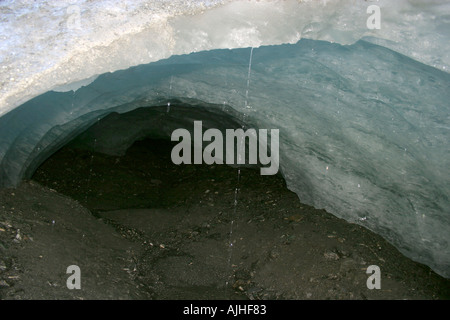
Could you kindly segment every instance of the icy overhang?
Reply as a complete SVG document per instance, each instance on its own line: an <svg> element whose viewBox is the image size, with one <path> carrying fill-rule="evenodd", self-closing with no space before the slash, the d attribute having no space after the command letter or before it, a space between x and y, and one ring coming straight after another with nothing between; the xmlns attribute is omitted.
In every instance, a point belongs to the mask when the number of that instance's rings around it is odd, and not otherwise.
<svg viewBox="0 0 450 320"><path fill-rule="evenodd" d="M89 2L84 0L56 1L39 1L35 2L7 0L0 2L0 25L0 116L33 97L52 89L69 90L76 87L67 84L93 79L97 75L155 61L175 55L214 49L253 47L296 42L302 38L322 40L344 44L350 44L364 37L373 42L395 50L416 60L448 72L450 64L450 5L447 1L432 0L365 1L355 0L244 0L238 1L216 0L167 0L151 1L141 0L131 1L109 0ZM373 4L380 8L380 29L368 29L367 22L373 13L367 9Z"/></svg>

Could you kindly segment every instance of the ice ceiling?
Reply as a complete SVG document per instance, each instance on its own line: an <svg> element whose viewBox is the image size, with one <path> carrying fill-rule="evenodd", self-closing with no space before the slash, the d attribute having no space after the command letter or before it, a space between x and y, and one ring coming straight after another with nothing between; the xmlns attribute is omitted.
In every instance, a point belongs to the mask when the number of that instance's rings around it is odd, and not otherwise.
<svg viewBox="0 0 450 320"><path fill-rule="evenodd" d="M409 257L427 265L443 276L450 277L450 212L449 208L450 128L450 4L446 1L409 0L391 1L330 0L286 1L118 1L6 1L0 2L0 92L0 187L10 187L29 177L41 162L76 135L111 112L125 112L141 107L159 106L174 102L232 111L257 128L280 128L280 168L289 188L298 194L301 201L326 210L349 221L361 224L383 236ZM369 29L367 22L372 13L367 10L371 4L380 7L380 29Z"/></svg>

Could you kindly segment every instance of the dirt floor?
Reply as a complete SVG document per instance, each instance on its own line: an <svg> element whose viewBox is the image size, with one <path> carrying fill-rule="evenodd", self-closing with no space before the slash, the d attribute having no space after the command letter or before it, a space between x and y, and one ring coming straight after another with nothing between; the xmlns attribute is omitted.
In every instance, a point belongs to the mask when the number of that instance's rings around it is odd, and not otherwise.
<svg viewBox="0 0 450 320"><path fill-rule="evenodd" d="M358 225L348 223L322 210L317 210L299 202L298 197L287 189L281 176L261 176L257 170L242 169L239 182L237 169L222 165L211 166L193 165L174 166L170 160L171 143L156 140L146 140L135 143L123 157L114 157L65 147L50 158L38 169L32 181L25 182L17 188L0 190L0 299L300 299L450 299L450 281L438 276L427 267L409 260L379 236ZM69 265L78 265L81 271L81 290L68 290L66 283L69 276L65 271ZM367 289L367 270L369 265L378 265L381 271L381 289Z"/></svg>

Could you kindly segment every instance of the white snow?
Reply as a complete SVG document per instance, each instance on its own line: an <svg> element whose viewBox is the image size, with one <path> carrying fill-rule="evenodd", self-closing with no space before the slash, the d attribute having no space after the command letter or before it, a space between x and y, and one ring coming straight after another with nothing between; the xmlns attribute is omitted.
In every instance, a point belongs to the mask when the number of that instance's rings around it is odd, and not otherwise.
<svg viewBox="0 0 450 320"><path fill-rule="evenodd" d="M53 88L80 81L100 74L162 59L173 55L222 48L234 48L287 43L295 43L302 38L325 40L348 45L365 36L377 37L370 40L447 72L450 66L450 24L448 20L450 5L449 1L409 0L388 1L332 0L248 0L232 1L220 0L198 1L179 0L135 1L106 0L90 1L82 0L48 1L5 0L0 2L0 71L0 116L33 97ZM381 9L381 30L371 30L367 28L367 7L374 4Z"/></svg>

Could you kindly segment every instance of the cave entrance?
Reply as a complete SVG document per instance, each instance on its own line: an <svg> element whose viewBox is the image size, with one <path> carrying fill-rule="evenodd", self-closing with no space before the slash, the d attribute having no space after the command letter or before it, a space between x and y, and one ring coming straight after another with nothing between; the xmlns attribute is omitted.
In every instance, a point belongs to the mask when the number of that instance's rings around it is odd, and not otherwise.
<svg viewBox="0 0 450 320"><path fill-rule="evenodd" d="M171 159L171 151L178 142L170 142L170 133L176 128L192 128L193 120L202 120L206 126L222 130L239 128L243 125L237 118L219 108L209 112L206 108L172 104L170 113L165 106L137 109L124 114L113 113L105 117L60 149L44 162L34 173L33 180L77 201L89 210L97 218L113 227L124 238L140 245L136 266L129 269L136 273L136 280L147 292L150 298L189 299L280 298L282 293L263 289L252 285L253 269L273 248L271 231L266 234L267 243L261 247L257 239L268 230L254 230L247 234L248 228L264 221L287 219L291 222L302 218L298 215L292 218L290 213L301 206L296 195L288 190L281 175L262 176L257 166L238 169L228 165L185 164L175 165ZM291 241L292 235L284 235L279 241ZM257 247L262 252L253 255ZM249 241L244 247L237 245ZM281 207L285 207L284 217Z"/></svg>
<svg viewBox="0 0 450 320"><path fill-rule="evenodd" d="M237 129L243 126L238 114L223 108L211 108L181 104L173 104L169 113L168 106L159 106L148 108L139 108L123 114L112 113L103 118L64 146L42 164L34 173L33 179L75 199L87 207L95 214L100 211L136 208L164 208L183 205L192 201L210 199L214 204L213 197L220 191L214 191L214 186L225 184L229 194L234 194L238 182L244 186L249 178L255 184L267 180L260 176L258 165L241 165L241 180L237 176L237 164L232 167L224 164L174 164L171 158L171 152L179 142L170 140L171 133L176 129L183 128L192 131L194 121L203 121L204 128L216 128L223 132L227 129ZM285 187L284 181L280 174L275 177L276 185ZM230 196L227 202L234 204L234 197ZM248 154L249 147L247 139L246 150ZM275 181L270 181L269 185L273 185Z"/></svg>
<svg viewBox="0 0 450 320"><path fill-rule="evenodd" d="M32 179L45 186L78 201L94 215L97 225L81 232L83 237L65 238L63 251L51 250L51 263L65 259L76 262L83 257L82 273L92 299L106 292L111 298L153 299L395 299L448 297L449 282L438 277L427 268L410 261L383 239L364 228L341 220L324 211L300 203L296 194L288 190L281 174L262 176L258 168L241 168L239 179L237 168L226 165L174 165L171 160L171 150L176 143L169 140L172 129L192 127L193 120L201 120L210 128L237 128L241 126L239 119L222 110L173 104L169 113L166 106L139 109L123 114L113 113L102 119L51 156L36 171ZM366 268L374 263L383 270L382 290L369 290L366 284L367 279ZM58 221L56 225L62 237L72 233L80 234L77 220L72 219L71 225ZM39 203L39 210L52 207L50 203ZM72 252L82 252L82 256L72 256ZM105 289L105 283L110 283L109 290ZM54 228L50 221L48 229Z"/></svg>

